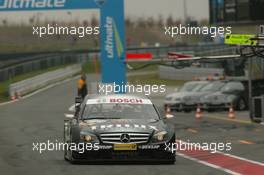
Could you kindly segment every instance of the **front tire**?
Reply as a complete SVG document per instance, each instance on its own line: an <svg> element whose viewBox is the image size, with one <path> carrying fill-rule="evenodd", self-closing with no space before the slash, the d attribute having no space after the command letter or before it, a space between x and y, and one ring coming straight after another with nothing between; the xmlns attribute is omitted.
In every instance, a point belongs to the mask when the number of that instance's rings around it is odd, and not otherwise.
<svg viewBox="0 0 264 175"><path fill-rule="evenodd" d="M67 143L68 145L69 146L65 146L64 149L64 160L65 160L71 163L72 164L76 164L77 162L73 157L73 152L70 148L71 142L72 144L72 140L71 138L70 142L66 140L66 133L64 128L64 143ZM72 138L71 135L70 137Z"/></svg>
<svg viewBox="0 0 264 175"><path fill-rule="evenodd" d="M67 146L64 145L64 160L69 161L69 160L68 156L67 158L68 152ZM64 134L63 132L64 136L64 144L66 144L67 143L66 139L66 135L65 126L64 128Z"/></svg>

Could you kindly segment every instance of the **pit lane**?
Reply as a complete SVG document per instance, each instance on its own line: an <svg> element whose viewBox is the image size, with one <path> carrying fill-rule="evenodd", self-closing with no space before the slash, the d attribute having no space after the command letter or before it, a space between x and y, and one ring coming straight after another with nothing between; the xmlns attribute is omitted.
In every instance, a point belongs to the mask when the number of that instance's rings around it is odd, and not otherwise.
<svg viewBox="0 0 264 175"><path fill-rule="evenodd" d="M63 151L50 151L40 154L37 152L32 151L32 142L44 142L48 140L63 140L63 124L64 114L74 101L76 81L74 80L49 89L26 99L0 107L0 115L1 119L0 126L0 164L1 174L41 174L45 175L56 174L82 174L86 173L93 174L121 174L134 174L174 174L191 175L196 174L200 175L209 174L221 175L229 173L215 167L211 167L196 161L188 159L182 156L177 156L177 161L175 165L145 165L141 164L135 165L72 165L63 160ZM264 162L264 152L263 148L264 144L263 135L264 131L264 127L261 125L224 120L226 118L225 113L204 113L202 120L196 120L193 113L176 113L174 118L167 121L175 126L176 130L177 139L185 141L189 140L195 142L217 142L230 141L232 144L232 149L229 154L241 157L262 163ZM160 105L163 99L159 97L154 97L154 102ZM87 77L91 79L95 77ZM239 113L235 114L239 117ZM224 118L222 120L216 118Z"/></svg>

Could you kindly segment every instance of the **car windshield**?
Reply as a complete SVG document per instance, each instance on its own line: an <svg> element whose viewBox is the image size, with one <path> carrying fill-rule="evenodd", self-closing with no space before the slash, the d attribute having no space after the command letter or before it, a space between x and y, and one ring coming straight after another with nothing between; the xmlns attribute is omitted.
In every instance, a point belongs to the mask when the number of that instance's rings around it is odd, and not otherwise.
<svg viewBox="0 0 264 175"><path fill-rule="evenodd" d="M215 82L213 82L208 84L202 88L201 87L200 92L216 92L220 90L221 90L222 87L226 84L225 82L217 81Z"/></svg>
<svg viewBox="0 0 264 175"><path fill-rule="evenodd" d="M228 83L224 86L222 87L221 91L225 92L226 91L231 91L238 90L243 91L244 89L244 87L242 83L238 82L230 82Z"/></svg>
<svg viewBox="0 0 264 175"><path fill-rule="evenodd" d="M82 118L83 120L96 119L149 119L158 120L159 118L158 114L155 109L153 105L154 104L130 104L110 103L106 103L102 104L90 104L86 105L83 114Z"/></svg>
<svg viewBox="0 0 264 175"><path fill-rule="evenodd" d="M194 87L196 88L193 88L191 92L198 92L209 83L199 83Z"/></svg>
<svg viewBox="0 0 264 175"><path fill-rule="evenodd" d="M179 90L179 92L190 92L199 84L196 82L188 82L184 84Z"/></svg>

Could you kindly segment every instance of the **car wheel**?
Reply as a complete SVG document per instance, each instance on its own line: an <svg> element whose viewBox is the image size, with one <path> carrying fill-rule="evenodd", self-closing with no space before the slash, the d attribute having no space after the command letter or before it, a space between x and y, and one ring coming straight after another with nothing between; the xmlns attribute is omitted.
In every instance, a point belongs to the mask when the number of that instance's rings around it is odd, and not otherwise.
<svg viewBox="0 0 264 175"><path fill-rule="evenodd" d="M67 157L68 155L68 150L66 145L64 145L64 160L69 161L69 158ZM64 136L64 143L67 143L66 139L66 135L65 126L64 129L64 134L63 132Z"/></svg>
<svg viewBox="0 0 264 175"><path fill-rule="evenodd" d="M67 156L67 150L64 150L64 160L69 161L68 157Z"/></svg>
<svg viewBox="0 0 264 175"><path fill-rule="evenodd" d="M247 106L245 100L242 98L240 98L237 102L237 106L236 104L237 108L236 106L237 110L242 111L246 110Z"/></svg>
<svg viewBox="0 0 264 175"><path fill-rule="evenodd" d="M68 146L64 146L64 160L69 161L70 161L69 151ZM66 143L65 141L64 143Z"/></svg>
<svg viewBox="0 0 264 175"><path fill-rule="evenodd" d="M70 142L66 141L65 134L64 136L65 142L63 142L68 144L69 145L65 148L64 149L64 158L65 160L70 162L72 164L76 164L77 162L73 157L73 150L70 149L70 146L72 142L72 137L70 136L71 137Z"/></svg>
<svg viewBox="0 0 264 175"><path fill-rule="evenodd" d="M74 160L73 154L73 150L71 149L68 151L69 155L69 162L72 164L77 164L78 162L75 158ZM72 135L71 137L71 139L70 143L73 143L72 139Z"/></svg>
<svg viewBox="0 0 264 175"><path fill-rule="evenodd" d="M79 162L75 159L73 157L73 152L71 149L69 152L69 162L72 164L78 164Z"/></svg>

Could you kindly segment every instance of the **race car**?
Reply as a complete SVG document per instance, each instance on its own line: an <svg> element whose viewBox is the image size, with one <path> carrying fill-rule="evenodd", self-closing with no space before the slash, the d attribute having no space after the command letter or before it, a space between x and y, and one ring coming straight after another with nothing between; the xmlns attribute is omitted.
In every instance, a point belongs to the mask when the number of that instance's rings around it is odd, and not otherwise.
<svg viewBox="0 0 264 175"><path fill-rule="evenodd" d="M139 162L143 163L147 162L164 163L173 164L175 161L175 150L172 148L175 143L175 133L173 127L167 125L164 118L161 116L154 104L152 104L151 100L144 96L127 94L115 94L113 95L88 95L85 99L81 101L77 98L75 106L75 114L66 116L64 123L64 142L65 146L64 153L64 158L72 163L76 163L84 161L89 163L100 162L98 163L115 162Z"/></svg>

